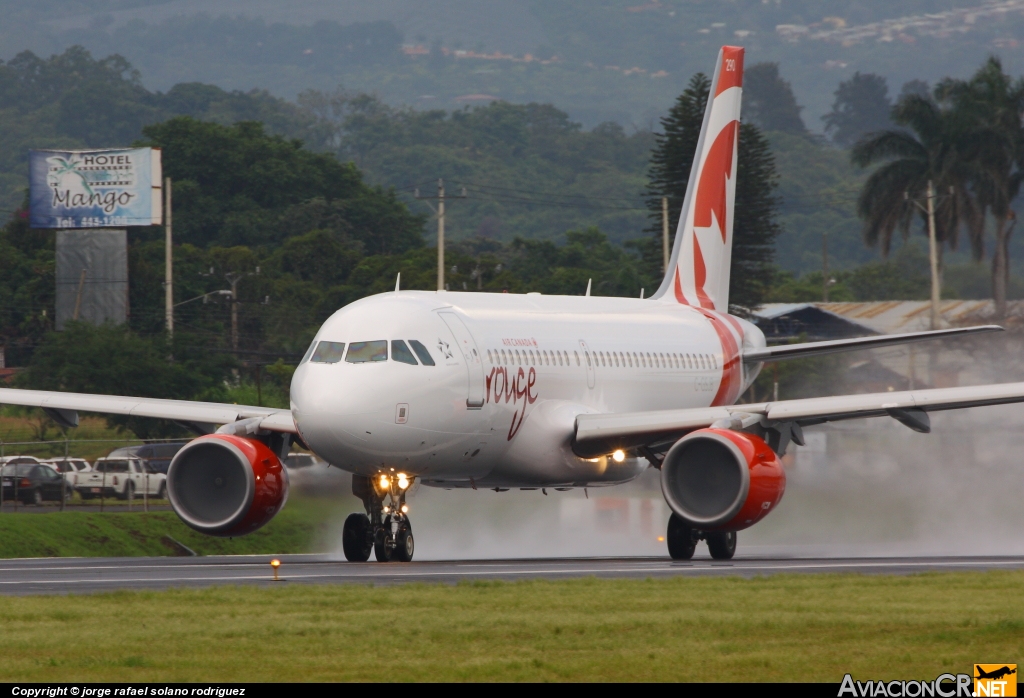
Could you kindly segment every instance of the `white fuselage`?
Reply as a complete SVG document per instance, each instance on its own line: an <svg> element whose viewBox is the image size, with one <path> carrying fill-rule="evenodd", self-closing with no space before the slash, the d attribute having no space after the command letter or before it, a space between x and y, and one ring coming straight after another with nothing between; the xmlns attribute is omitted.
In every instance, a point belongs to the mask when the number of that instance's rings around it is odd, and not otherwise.
<svg viewBox="0 0 1024 698"><path fill-rule="evenodd" d="M291 387L291 409L301 436L313 451L339 468L364 475L394 470L417 476L424 484L445 487L569 487L620 483L636 477L647 465L639 459L578 458L570 448L578 413L630 412L729 404L756 378L757 369L743 368L737 352L765 346L759 329L744 320L672 303L624 298L404 291L368 297L339 310L324 323L315 340L347 344L379 340L416 340L427 347L436 366L410 365L393 359L361 363L304 361L296 370ZM735 341L722 338L726 326Z"/></svg>

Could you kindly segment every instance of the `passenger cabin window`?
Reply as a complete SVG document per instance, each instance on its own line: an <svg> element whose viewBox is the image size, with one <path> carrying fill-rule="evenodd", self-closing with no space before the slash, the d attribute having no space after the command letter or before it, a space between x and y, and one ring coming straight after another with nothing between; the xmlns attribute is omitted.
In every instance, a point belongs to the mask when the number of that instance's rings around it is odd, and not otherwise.
<svg viewBox="0 0 1024 698"><path fill-rule="evenodd" d="M435 363L426 347L422 343L417 340L409 340L409 344L418 357L421 363L425 366L435 366Z"/></svg>
<svg viewBox="0 0 1024 698"><path fill-rule="evenodd" d="M339 362L344 354L345 344L337 342L321 341L317 346L310 359L311 362L320 363L327 363L331 364Z"/></svg>
<svg viewBox="0 0 1024 698"><path fill-rule="evenodd" d="M354 364L372 362L381 362L387 360L387 340L374 340L376 341L354 342L349 345L348 353L345 358L346 362Z"/></svg>
<svg viewBox="0 0 1024 698"><path fill-rule="evenodd" d="M405 363L411 365L418 365L415 357L403 340L391 340L391 349L392 359L398 362Z"/></svg>

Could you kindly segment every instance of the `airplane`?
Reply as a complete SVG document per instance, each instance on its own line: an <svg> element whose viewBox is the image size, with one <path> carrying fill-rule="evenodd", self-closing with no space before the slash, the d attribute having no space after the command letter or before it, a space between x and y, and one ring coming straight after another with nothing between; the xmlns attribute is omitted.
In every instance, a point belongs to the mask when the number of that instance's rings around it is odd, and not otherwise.
<svg viewBox="0 0 1024 698"><path fill-rule="evenodd" d="M1016 673L1016 669L1012 669L1008 666L1004 666L990 672L986 672L976 665L977 676L973 678L980 679L992 679L997 680Z"/></svg>
<svg viewBox="0 0 1024 698"><path fill-rule="evenodd" d="M213 536L242 536L269 522L285 504L289 483L282 461L295 442L352 475L352 493L363 501L365 513L350 514L343 527L343 550L348 561L412 561L415 547L406 495L415 481L429 487L510 490L589 488L627 483L651 466L659 470L663 494L671 512L665 539L672 559L690 559L702 539L715 559L730 559L736 551L737 532L755 525L780 505L787 479L780 458L791 444L803 445L803 427L839 420L888 416L921 433L930 431L929 412L1024 401L1024 383L1002 384L735 404L767 362L1002 330L996 325L768 347L760 329L728 309L744 49L725 45L720 51L667 272L657 292L648 298L630 298L401 290L370 296L343 307L325 321L295 371L290 388L290 409L146 398L0 389L0 404L40 407L62 426L77 426L79 411L171 419L200 435L181 449L168 467L167 490L173 509L188 526Z"/></svg>

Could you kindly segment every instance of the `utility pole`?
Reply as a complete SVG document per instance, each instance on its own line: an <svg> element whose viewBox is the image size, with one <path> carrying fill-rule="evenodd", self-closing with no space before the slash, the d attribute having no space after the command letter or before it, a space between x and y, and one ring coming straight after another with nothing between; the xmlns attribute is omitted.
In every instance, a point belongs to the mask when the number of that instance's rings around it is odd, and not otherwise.
<svg viewBox="0 0 1024 698"><path fill-rule="evenodd" d="M938 261L938 247L936 238L935 219L935 204L937 198L932 179L927 180L927 186L924 206L916 199L910 199L909 193L905 192L904 198L911 202L927 215L929 247L929 255L931 279L931 295L930 326L931 330L940 329L940 320L939 309L941 290L941 282ZM949 191L952 193L952 186Z"/></svg>
<svg viewBox="0 0 1024 698"><path fill-rule="evenodd" d="M935 223L935 193L932 180L927 181L927 205L929 249L931 280L931 329L939 329L940 286L937 245Z"/></svg>
<svg viewBox="0 0 1024 698"><path fill-rule="evenodd" d="M443 179L438 179L438 212L437 216L438 224L437 240L438 264L437 278L438 290L445 290L445 284L444 279L445 275L445 262L444 258L445 244L444 238L445 228L445 213L444 202L445 192L443 183Z"/></svg>
<svg viewBox="0 0 1024 698"><path fill-rule="evenodd" d="M173 298L173 265L172 236L172 199L171 180L168 176L165 180L165 206L164 211L165 223L165 318L167 334L172 338L174 329L173 312L174 305Z"/></svg>
<svg viewBox="0 0 1024 698"><path fill-rule="evenodd" d="M669 228L668 205L668 198L663 196L661 200L662 208L662 231L663 253L663 272L667 274L669 263L670 248L669 245Z"/></svg>
<svg viewBox="0 0 1024 698"><path fill-rule="evenodd" d="M419 189L415 189L414 198L426 201L434 198L439 202L436 209L430 203L426 203L435 213L438 221L437 246L438 253L437 280L437 291L445 291L445 272L444 249L445 221L445 203L446 197L443 179L438 178L438 193L436 197L430 197L420 196ZM467 193L464 186L461 194L450 198L467 198Z"/></svg>
<svg viewBox="0 0 1024 698"><path fill-rule="evenodd" d="M823 232L822 237L822 261L823 293L823 302L829 302L829 278L828 259L827 236L827 232Z"/></svg>
<svg viewBox="0 0 1024 698"><path fill-rule="evenodd" d="M260 268L258 265L253 272L246 273L230 272L224 276L231 286L230 296L231 298L231 332L232 352L238 352L238 305L240 304L238 300L237 287L238 283L243 279L260 273Z"/></svg>

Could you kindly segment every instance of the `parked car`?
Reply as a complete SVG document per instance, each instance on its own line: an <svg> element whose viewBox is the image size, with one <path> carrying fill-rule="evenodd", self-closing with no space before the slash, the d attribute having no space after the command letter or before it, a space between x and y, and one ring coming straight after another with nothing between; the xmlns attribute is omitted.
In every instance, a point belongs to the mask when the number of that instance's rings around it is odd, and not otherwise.
<svg viewBox="0 0 1024 698"><path fill-rule="evenodd" d="M290 485L295 491L306 495L319 496L334 496L351 491L351 476L346 472L332 466L309 453L291 452L286 456L284 463L287 469Z"/></svg>
<svg viewBox="0 0 1024 698"><path fill-rule="evenodd" d="M146 444L119 448L112 451L108 454L108 458L136 457L146 462L151 472L157 472L166 474L171 461L176 454L188 441Z"/></svg>
<svg viewBox="0 0 1024 698"><path fill-rule="evenodd" d="M45 500L60 501L63 489L65 498L70 498L71 488L63 487L62 476L52 468L36 462L4 465L0 470L0 480L4 501L11 501L16 498L26 504L41 505Z"/></svg>
<svg viewBox="0 0 1024 698"><path fill-rule="evenodd" d="M14 455L16 456L7 456L0 459L0 468L7 465L24 464L35 464L40 462L40 460L32 456Z"/></svg>
<svg viewBox="0 0 1024 698"><path fill-rule="evenodd" d="M294 470L309 467L316 465L320 462L316 457L311 454L291 452L287 456L284 463L289 470Z"/></svg>
<svg viewBox="0 0 1024 698"><path fill-rule="evenodd" d="M132 457L124 458L107 456L96 460L91 471L79 473L76 489L83 499L91 499L100 496L112 496L122 499L145 494L149 496L163 499L166 495L166 475L148 468L142 459Z"/></svg>
<svg viewBox="0 0 1024 698"><path fill-rule="evenodd" d="M54 469L63 475L68 485L73 488L77 485L79 473L91 471L91 466L85 459L77 458L55 458L42 461L43 464Z"/></svg>

